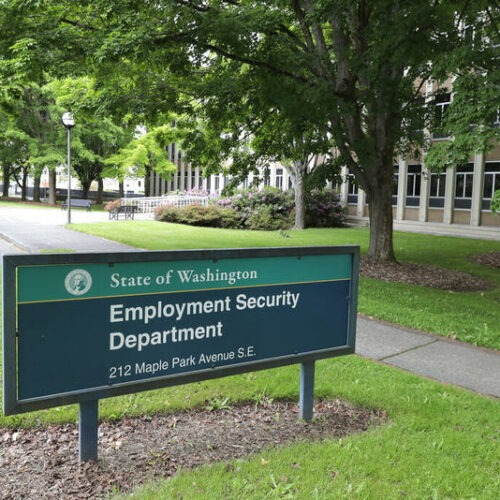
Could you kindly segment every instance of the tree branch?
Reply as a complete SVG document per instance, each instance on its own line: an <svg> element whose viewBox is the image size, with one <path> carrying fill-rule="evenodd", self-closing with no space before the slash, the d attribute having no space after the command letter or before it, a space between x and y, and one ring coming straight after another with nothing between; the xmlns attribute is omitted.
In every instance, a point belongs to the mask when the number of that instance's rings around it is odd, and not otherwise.
<svg viewBox="0 0 500 500"><path fill-rule="evenodd" d="M235 61L266 69L276 74L287 76L303 83L311 83L310 80L303 76L285 69L270 64L264 61L256 60L248 57L235 54L225 50L212 44L203 44L203 48L210 50L222 56Z"/></svg>

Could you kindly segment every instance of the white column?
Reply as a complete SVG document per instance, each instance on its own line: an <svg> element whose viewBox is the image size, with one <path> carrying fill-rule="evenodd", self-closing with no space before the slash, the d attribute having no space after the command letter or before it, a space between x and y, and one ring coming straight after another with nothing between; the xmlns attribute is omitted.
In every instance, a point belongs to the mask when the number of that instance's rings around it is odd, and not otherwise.
<svg viewBox="0 0 500 500"><path fill-rule="evenodd" d="M408 175L408 164L406 160L400 158L399 163L398 188L397 200L396 215L396 220L404 220L406 200L407 189Z"/></svg>
<svg viewBox="0 0 500 500"><path fill-rule="evenodd" d="M429 199L430 193L430 188L431 174L429 170L422 163L421 172L421 187L420 192L419 213L418 220L421 222L427 222L428 220Z"/></svg>
<svg viewBox="0 0 500 500"><path fill-rule="evenodd" d="M185 182L186 180L186 175L184 162L176 162L177 168L178 168L181 175L181 177L179 185L179 189L183 192L186 188Z"/></svg>
<svg viewBox="0 0 500 500"><path fill-rule="evenodd" d="M366 194L360 187L358 190L357 211L357 216L360 217L364 217L365 213L366 195Z"/></svg>
<svg viewBox="0 0 500 500"><path fill-rule="evenodd" d="M456 175L456 166L449 166L446 171L445 196L444 204L443 219L443 223L448 224L453 224L453 215L455 195Z"/></svg>
<svg viewBox="0 0 500 500"><path fill-rule="evenodd" d="M348 167L344 166L342 167L341 168L341 177L342 181L340 189L340 200L341 204L343 207L347 207L348 203L348 178L349 172Z"/></svg>
<svg viewBox="0 0 500 500"><path fill-rule="evenodd" d="M187 182L186 189L188 190L192 189L192 169L191 164L189 164L185 163L185 167L187 171Z"/></svg>
<svg viewBox="0 0 500 500"><path fill-rule="evenodd" d="M485 161L485 157L483 152L474 154L473 188L472 192L470 225L479 226L481 223L481 218L482 202L484 181Z"/></svg>

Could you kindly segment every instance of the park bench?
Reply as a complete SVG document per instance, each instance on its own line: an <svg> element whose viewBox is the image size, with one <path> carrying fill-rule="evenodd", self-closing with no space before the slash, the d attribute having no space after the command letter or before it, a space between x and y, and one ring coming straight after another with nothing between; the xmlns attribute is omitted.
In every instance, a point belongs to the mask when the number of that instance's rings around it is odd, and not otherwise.
<svg viewBox="0 0 500 500"><path fill-rule="evenodd" d="M70 207L83 208L90 212L91 210L92 202L91 200L83 199L70 199ZM68 204L67 200L64 200L61 204L61 209L64 210L67 208L67 204Z"/></svg>
<svg viewBox="0 0 500 500"><path fill-rule="evenodd" d="M119 220L121 214L124 219L128 219L133 220L135 214L137 210L137 206L133 205L124 205L111 209L109 212L109 220Z"/></svg>

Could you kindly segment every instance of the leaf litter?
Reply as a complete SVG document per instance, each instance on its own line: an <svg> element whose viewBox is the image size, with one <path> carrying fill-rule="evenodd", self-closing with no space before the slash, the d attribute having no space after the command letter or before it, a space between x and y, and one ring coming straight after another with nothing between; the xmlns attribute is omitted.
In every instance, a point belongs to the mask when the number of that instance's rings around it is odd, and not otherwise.
<svg viewBox="0 0 500 500"><path fill-rule="evenodd" d="M344 437L386 423L387 417L383 411L359 408L340 400L316 401L313 422L306 422L299 420L299 408L295 402L266 400L216 410L196 409L178 413L158 414L153 416L125 417L120 420L102 422L99 427L99 460L95 462L78 463L78 427L74 424L52 425L27 429L0 429L0 499L72 499L107 498L111 493L132 491L135 487L148 481L172 478L180 469L187 470L203 465L223 461L228 462L266 450L300 441L319 441Z"/></svg>

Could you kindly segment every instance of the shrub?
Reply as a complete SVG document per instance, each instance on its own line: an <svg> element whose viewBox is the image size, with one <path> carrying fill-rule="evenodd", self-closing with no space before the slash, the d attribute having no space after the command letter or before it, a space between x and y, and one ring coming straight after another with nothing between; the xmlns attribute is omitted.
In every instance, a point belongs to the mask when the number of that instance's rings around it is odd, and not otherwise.
<svg viewBox="0 0 500 500"><path fill-rule="evenodd" d="M178 207L166 205L158 207L155 211L155 219L160 221L167 222L179 223L197 226L210 227L227 228L234 227L236 222L236 216L232 210L211 205L205 206L195 204L183 207Z"/></svg>
<svg viewBox="0 0 500 500"><path fill-rule="evenodd" d="M325 189L315 189L308 194L306 198L306 210L305 221L307 227L339 227L344 225L345 221L344 211L339 198L333 191Z"/></svg>
<svg viewBox="0 0 500 500"><path fill-rule="evenodd" d="M281 213L276 211L272 206L266 205L262 205L251 212L246 222L248 228L254 230L277 230L290 228L293 224L293 210Z"/></svg>
<svg viewBox="0 0 500 500"><path fill-rule="evenodd" d="M493 214L500 214L500 190L496 190L490 203L490 208Z"/></svg>
<svg viewBox="0 0 500 500"><path fill-rule="evenodd" d="M267 187L260 191L255 188L240 191L229 197L220 198L207 206L194 205L178 208L171 206L163 206L158 208L155 213L155 218L161 221L222 228L239 228L255 230L272 230L287 229L294 225L294 191L282 191L276 188ZM342 226L345 220L344 213L337 196L334 192L326 190L313 190L306 198L306 225L310 227L335 227Z"/></svg>
<svg viewBox="0 0 500 500"><path fill-rule="evenodd" d="M260 230L268 230L285 229L290 227L292 223L292 213L294 206L294 199L293 192L289 191L282 191L276 188L266 187L260 191L255 188L240 191L231 197L221 198L217 202L218 206L231 209L237 214L238 222L238 227L242 228Z"/></svg>
<svg viewBox="0 0 500 500"><path fill-rule="evenodd" d="M117 199L109 202L104 205L104 210L107 211L111 211L115 210L121 206L121 199Z"/></svg>

